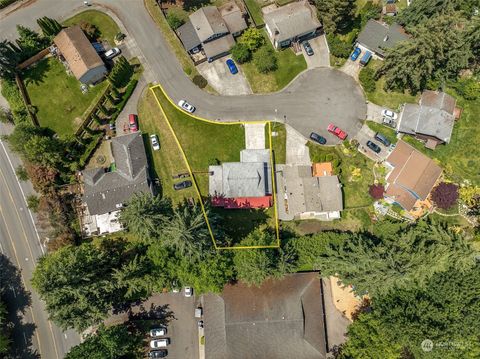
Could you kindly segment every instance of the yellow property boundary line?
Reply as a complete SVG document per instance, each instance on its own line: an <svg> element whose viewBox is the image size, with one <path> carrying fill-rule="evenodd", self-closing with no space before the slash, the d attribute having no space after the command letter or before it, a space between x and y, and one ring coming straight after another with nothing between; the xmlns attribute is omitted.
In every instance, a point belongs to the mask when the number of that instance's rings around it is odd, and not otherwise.
<svg viewBox="0 0 480 359"><path fill-rule="evenodd" d="M211 238L215 249L218 250L230 250L251 249L280 248L279 224L277 208L276 187L272 146L271 125L271 121L242 121L228 122L228 123L210 120L188 113L182 109L178 109L178 108L166 93L161 85L150 86L150 89L163 115L172 134L186 164L188 171L194 185L207 226ZM270 161L272 184L272 191L275 222L276 245L250 246L242 246L218 247L203 203L201 194L184 150L166 114L164 109L154 91L157 87L160 89L167 100L178 110L195 119L205 122L218 125L234 125L257 124L262 123L268 126Z"/></svg>

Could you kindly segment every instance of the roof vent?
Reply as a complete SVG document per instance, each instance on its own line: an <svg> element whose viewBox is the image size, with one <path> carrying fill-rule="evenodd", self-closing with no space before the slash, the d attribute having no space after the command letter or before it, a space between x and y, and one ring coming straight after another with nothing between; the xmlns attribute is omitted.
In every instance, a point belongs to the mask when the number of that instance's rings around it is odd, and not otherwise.
<svg viewBox="0 0 480 359"><path fill-rule="evenodd" d="M390 36L386 35L383 40L384 42L388 41L389 37Z"/></svg>

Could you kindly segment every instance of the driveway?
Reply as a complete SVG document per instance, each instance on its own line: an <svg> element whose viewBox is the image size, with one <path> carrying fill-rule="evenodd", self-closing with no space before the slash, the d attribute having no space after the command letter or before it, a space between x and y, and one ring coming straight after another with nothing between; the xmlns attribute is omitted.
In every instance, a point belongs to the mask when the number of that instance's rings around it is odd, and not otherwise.
<svg viewBox="0 0 480 359"><path fill-rule="evenodd" d="M369 102L367 105L367 119L381 124L383 123L383 117L381 113L383 109L383 107L373 103Z"/></svg>
<svg viewBox="0 0 480 359"><path fill-rule="evenodd" d="M130 133L128 123L128 114L137 114L137 108L139 100L146 85L146 82L143 75L139 80L135 89L122 111L119 115L116 120L116 135L119 136L124 135ZM141 119L139 117L139 125L140 131L142 128Z"/></svg>
<svg viewBox="0 0 480 359"><path fill-rule="evenodd" d="M378 162L384 161L388 156L391 151L391 148L386 146L380 142L374 139L375 132L372 130L365 124L358 133L355 137L359 143L359 147L358 150L363 154L372 160ZM371 141L380 146L381 150L378 154L373 151L366 145L367 141Z"/></svg>
<svg viewBox="0 0 480 359"><path fill-rule="evenodd" d="M302 164L307 165L311 165L311 162L309 153L309 149L306 145L307 141L304 136L303 136L291 127L286 125L286 164L295 164L300 165Z"/></svg>
<svg viewBox="0 0 480 359"><path fill-rule="evenodd" d="M308 41L313 49L314 53L312 56L308 56L305 51L302 45L302 52L305 58L307 65L308 69L320 67L330 67L330 61L328 47L326 40L326 38L324 34L316 37Z"/></svg>
<svg viewBox="0 0 480 359"><path fill-rule="evenodd" d="M361 68L358 58L357 61L353 61L349 58L346 62L340 69L343 72L352 77L358 82L358 78Z"/></svg>
<svg viewBox="0 0 480 359"><path fill-rule="evenodd" d="M257 124L245 124L245 149L265 149L265 124L261 123Z"/></svg>
<svg viewBox="0 0 480 359"><path fill-rule="evenodd" d="M206 62L199 64L197 68L201 75L206 78L209 84L221 95L245 95L252 94L252 91L240 67L237 66L239 72L234 75L231 74L225 62L231 57L225 56L210 63Z"/></svg>

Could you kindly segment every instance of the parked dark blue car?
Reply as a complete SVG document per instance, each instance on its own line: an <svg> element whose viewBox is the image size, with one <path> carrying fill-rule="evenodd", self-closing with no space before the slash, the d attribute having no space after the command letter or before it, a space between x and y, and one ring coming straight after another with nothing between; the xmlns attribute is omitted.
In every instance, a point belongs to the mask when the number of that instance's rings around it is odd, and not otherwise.
<svg viewBox="0 0 480 359"><path fill-rule="evenodd" d="M361 49L357 47L356 47L352 54L351 55L351 59L352 61L356 61L356 60L360 54L361 53Z"/></svg>
<svg viewBox="0 0 480 359"><path fill-rule="evenodd" d="M233 60L232 59L228 59L226 62L227 65L231 74L235 74L238 73L238 70Z"/></svg>

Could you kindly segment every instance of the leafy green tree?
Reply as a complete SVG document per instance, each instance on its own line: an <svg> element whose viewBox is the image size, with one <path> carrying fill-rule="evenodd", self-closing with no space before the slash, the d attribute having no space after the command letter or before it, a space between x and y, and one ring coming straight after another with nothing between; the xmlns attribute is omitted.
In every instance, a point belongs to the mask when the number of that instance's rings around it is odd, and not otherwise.
<svg viewBox="0 0 480 359"><path fill-rule="evenodd" d="M123 251L123 244L116 241L104 241L99 248L94 243L84 243L77 247L67 246L40 258L33 274L32 284L46 304L46 308L50 315L50 319L63 329L74 328L78 330L83 330L105 318L112 304L123 299L122 293L117 288L117 284L114 279L115 268L121 268Z"/></svg>
<svg viewBox="0 0 480 359"><path fill-rule="evenodd" d="M39 197L35 195L31 195L27 196L26 200L28 208L34 212L36 212L38 211L39 203Z"/></svg>
<svg viewBox="0 0 480 359"><path fill-rule="evenodd" d="M342 40L337 36L333 34L327 34L326 38L327 40L330 52L333 56L340 58L348 58L352 50L352 44L349 43Z"/></svg>
<svg viewBox="0 0 480 359"><path fill-rule="evenodd" d="M101 325L95 334L91 334L81 343L72 348L66 355L64 359L86 359L84 358L97 359L139 358L142 354L142 341L143 337L140 333L130 331L125 325L120 325L109 327Z"/></svg>
<svg viewBox="0 0 480 359"><path fill-rule="evenodd" d="M430 81L445 81L456 77L461 69L467 68L469 61L472 56L470 45L465 40L466 21L455 14L447 14L433 17L411 30L412 34L412 40L399 43L395 48L387 50L387 55L379 73L386 75L386 85L388 89L409 89L415 92L424 89Z"/></svg>
<svg viewBox="0 0 480 359"><path fill-rule="evenodd" d="M153 239L158 237L168 217L167 215L171 212L171 204L168 199L164 199L159 196L154 196L144 193L134 195L120 213L119 219L125 228L139 237L140 239L147 240Z"/></svg>
<svg viewBox="0 0 480 359"><path fill-rule="evenodd" d="M323 25L327 33L336 33L340 30L344 29L350 25L354 18L356 6L355 0L316 0L315 2Z"/></svg>
<svg viewBox="0 0 480 359"><path fill-rule="evenodd" d="M32 56L41 50L46 46L47 46L47 42L36 32L28 28L21 25L17 25L17 31L20 37L16 40L17 44L21 50L23 59L26 59Z"/></svg>
<svg viewBox="0 0 480 359"><path fill-rule="evenodd" d="M242 43L236 43L232 48L231 50L232 58L237 62L241 64L250 61L250 60L252 56L251 52L247 46L248 45L246 45Z"/></svg>
<svg viewBox="0 0 480 359"><path fill-rule="evenodd" d="M273 71L277 69L277 58L274 52L271 48L267 47L262 47L256 51L253 55L253 61L257 69L261 73L267 73Z"/></svg>
<svg viewBox="0 0 480 359"><path fill-rule="evenodd" d="M172 29L175 30L177 29L185 23L185 20L181 18L180 17L178 14L172 11L168 11L167 14L166 18L167 22Z"/></svg>
<svg viewBox="0 0 480 359"><path fill-rule="evenodd" d="M240 37L238 41L238 43L240 43L246 46L250 51L254 51L261 47L265 42L265 38L260 30L252 27L246 29Z"/></svg>
<svg viewBox="0 0 480 359"><path fill-rule="evenodd" d="M415 226L411 226L396 233L378 237L361 234L353 234L347 241L328 243L324 253L317 258L316 266L325 276L338 274L344 284L349 285L354 285L357 294L369 293L370 296L374 297L389 290L394 287L401 288L406 288L414 284L423 285L436 273L442 272L454 265L460 270L468 269L472 265L474 252L464 238L450 230L440 225L431 224L427 222L420 222Z"/></svg>
<svg viewBox="0 0 480 359"><path fill-rule="evenodd" d="M59 141L53 138L47 136L43 136L35 135L28 140L24 145L23 154L26 160L33 163L38 164L45 166L50 166L56 168L62 163L63 159L63 147Z"/></svg>
<svg viewBox="0 0 480 359"><path fill-rule="evenodd" d="M154 283L154 278L150 275L151 264L146 257L137 255L130 262L126 263L119 269L114 269L113 278L116 283L118 288L125 291L124 299L132 300L146 297L151 294Z"/></svg>

